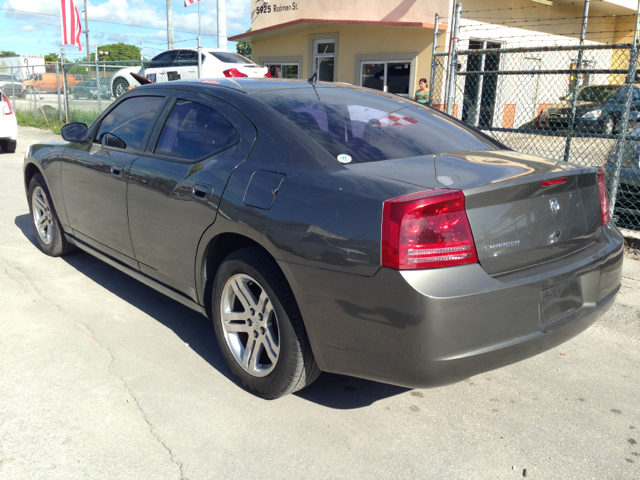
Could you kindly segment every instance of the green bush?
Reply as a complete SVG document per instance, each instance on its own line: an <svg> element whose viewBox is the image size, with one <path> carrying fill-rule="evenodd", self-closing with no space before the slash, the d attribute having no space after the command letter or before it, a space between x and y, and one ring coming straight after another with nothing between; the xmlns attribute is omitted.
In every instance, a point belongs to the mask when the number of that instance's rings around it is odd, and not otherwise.
<svg viewBox="0 0 640 480"><path fill-rule="evenodd" d="M63 125L59 120L57 111L54 111L47 113L47 119L40 111L37 120L33 112L21 110L17 110L15 113L18 125L35 127L42 129L50 130L54 133L60 133L60 130Z"/></svg>
<svg viewBox="0 0 640 480"><path fill-rule="evenodd" d="M15 111L17 121L19 126L29 126L52 131L59 134L62 127L66 122L59 122L58 110L52 109L45 111L45 115L39 110L37 119L32 111L20 110ZM89 127L98 116L97 111L96 113L88 112L78 112L70 111L70 122L86 123Z"/></svg>

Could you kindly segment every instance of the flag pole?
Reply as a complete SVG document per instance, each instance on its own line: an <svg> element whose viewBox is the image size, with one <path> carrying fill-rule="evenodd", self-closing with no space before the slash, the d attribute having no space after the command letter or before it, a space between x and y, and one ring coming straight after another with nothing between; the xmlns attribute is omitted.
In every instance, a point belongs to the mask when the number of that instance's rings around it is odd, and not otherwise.
<svg viewBox="0 0 640 480"><path fill-rule="evenodd" d="M202 47L201 40L201 14L200 5L201 1L199 0L198 1L198 40L197 38L198 44L198 79L202 79L202 64L201 51Z"/></svg>

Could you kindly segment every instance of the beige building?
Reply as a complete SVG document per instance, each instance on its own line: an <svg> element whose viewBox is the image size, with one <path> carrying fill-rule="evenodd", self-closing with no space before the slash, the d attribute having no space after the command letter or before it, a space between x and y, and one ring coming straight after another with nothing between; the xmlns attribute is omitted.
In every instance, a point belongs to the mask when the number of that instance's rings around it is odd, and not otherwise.
<svg viewBox="0 0 640 480"><path fill-rule="evenodd" d="M269 66L272 76L291 78L309 78L319 65L319 79L360 85L402 95L413 95L421 77L429 79L433 46L435 13L439 13L443 19L439 22L438 51L444 51L450 38L449 26L454 7L453 0L253 0L252 30L228 40L251 42L254 62ZM583 4L574 0L470 0L463 2L462 28L460 34L461 48L469 48L556 45L578 43ZM615 43L629 40L635 21L630 19L637 6L636 0L591 0L590 15L597 19L588 30L587 41L594 43Z"/></svg>

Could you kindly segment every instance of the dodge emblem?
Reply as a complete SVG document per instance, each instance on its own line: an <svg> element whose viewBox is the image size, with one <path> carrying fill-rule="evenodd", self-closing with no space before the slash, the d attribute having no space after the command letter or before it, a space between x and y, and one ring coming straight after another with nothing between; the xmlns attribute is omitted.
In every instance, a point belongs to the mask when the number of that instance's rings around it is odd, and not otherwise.
<svg viewBox="0 0 640 480"><path fill-rule="evenodd" d="M557 214L560 209L560 207L559 203L557 199L552 199L549 201L551 210L554 214Z"/></svg>

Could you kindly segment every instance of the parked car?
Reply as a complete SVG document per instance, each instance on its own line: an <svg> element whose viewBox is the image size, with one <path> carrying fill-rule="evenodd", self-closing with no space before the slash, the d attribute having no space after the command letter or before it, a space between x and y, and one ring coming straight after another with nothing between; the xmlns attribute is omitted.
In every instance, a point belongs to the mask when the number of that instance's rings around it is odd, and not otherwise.
<svg viewBox="0 0 640 480"><path fill-rule="evenodd" d="M619 123L621 119L628 90L626 86L604 85L588 85L580 88L577 94L576 112L574 124L574 128L579 131L612 134L619 130ZM572 106L572 94L568 94L558 102L545 109L540 115L536 127L542 129L563 129L568 128ZM631 110L629 121L633 123L639 121L640 109L640 88L634 86Z"/></svg>
<svg viewBox="0 0 640 480"><path fill-rule="evenodd" d="M32 75L28 80L23 82L24 87L27 94L32 94L35 88L35 92L50 93L57 92L59 87L61 92L63 90L64 84L62 75L58 75L54 73L44 73ZM70 89L78 83L83 81L82 75L66 74L66 87Z"/></svg>
<svg viewBox="0 0 640 480"><path fill-rule="evenodd" d="M267 67L257 65L242 55L224 50L210 49L202 49L202 78L248 77L253 78L271 77ZM198 79L197 68L198 64L197 49L186 49L168 50L154 57L144 70L144 75L150 80L157 83L184 79Z"/></svg>
<svg viewBox="0 0 640 480"><path fill-rule="evenodd" d="M37 243L48 256L65 255L78 247L212 319L218 343L229 368L246 388L264 398L276 398L311 384L322 370L410 387L446 385L532 356L561 344L589 327L609 309L620 287L624 240L610 219L603 171L516 153L486 135L438 111L399 96L349 85L266 79L238 78L149 84L133 89L111 105L90 127L76 122L62 127L64 141L33 145L25 155L24 180Z"/></svg>
<svg viewBox="0 0 640 480"><path fill-rule="evenodd" d="M135 78L131 76L131 73L135 73L142 74L144 70L139 67L126 67L119 70L111 77L110 89L113 97L118 98L128 91L132 87L140 86L140 83Z"/></svg>
<svg viewBox="0 0 640 480"><path fill-rule="evenodd" d="M11 105L8 97L0 90L0 147L4 153L15 153L17 146L17 122L16 117Z"/></svg>
<svg viewBox="0 0 640 480"><path fill-rule="evenodd" d="M80 82L72 88L73 97L79 99L79 98L96 99L98 98L98 83L96 79ZM112 95L111 92L111 79L107 77L102 77L100 80L100 97L104 99L110 99Z"/></svg>
<svg viewBox="0 0 640 480"><path fill-rule="evenodd" d="M24 98L26 94L23 84L15 77L9 74L0 74L0 90L5 92L9 97L16 96L14 97Z"/></svg>
<svg viewBox="0 0 640 480"><path fill-rule="evenodd" d="M624 228L640 231L640 124L637 124L629 133L624 145L621 150L621 167L619 175L619 180L614 211L617 225ZM613 147L607 160L606 171L610 186L614 180L616 147Z"/></svg>

